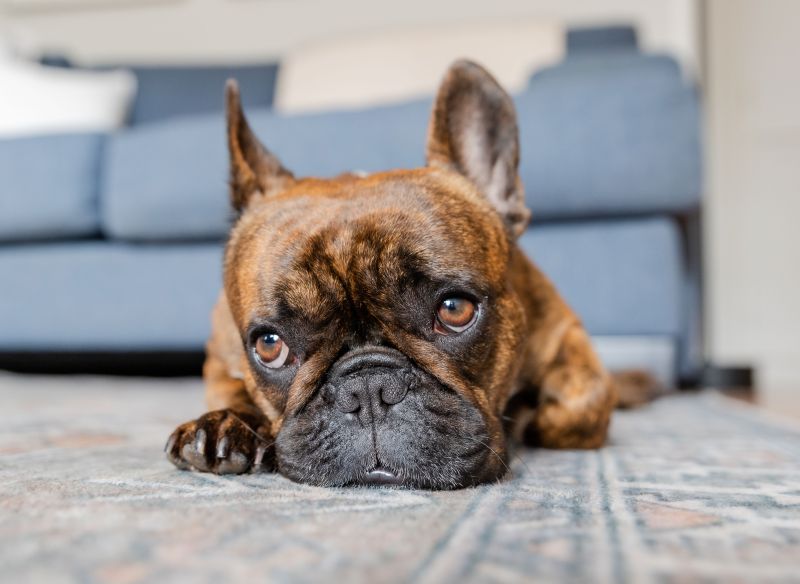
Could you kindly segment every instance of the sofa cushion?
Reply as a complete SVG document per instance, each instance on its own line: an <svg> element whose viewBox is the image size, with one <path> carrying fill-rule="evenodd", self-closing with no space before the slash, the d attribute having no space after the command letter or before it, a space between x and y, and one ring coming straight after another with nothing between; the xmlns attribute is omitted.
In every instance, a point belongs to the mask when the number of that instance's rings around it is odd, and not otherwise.
<svg viewBox="0 0 800 584"><path fill-rule="evenodd" d="M171 240L212 239L224 237L229 228L230 211L227 191L228 165L224 124L221 116L203 116L136 128L112 137L108 148L102 202L104 231L113 238L132 240ZM250 110L248 117L253 128L271 150L276 152L285 165L298 175L333 176L349 170L375 171L400 167L410 168L424 164L425 128L431 103L425 100L388 108L296 116L282 116L266 110Z"/></svg>
<svg viewBox="0 0 800 584"><path fill-rule="evenodd" d="M115 243L91 241L34 245L8 245L0 247L0 273L15 275L4 280L0 303L0 350L112 350L201 349L209 331L209 313L221 287L221 244L163 245ZM522 247L552 279L594 335L655 335L677 339L681 329L680 249L675 225L669 220L637 220L534 227L520 239Z"/></svg>
<svg viewBox="0 0 800 584"><path fill-rule="evenodd" d="M529 88L544 80L560 83L565 83L565 87L570 87L569 83L574 83L573 78L587 76L584 80L588 83L596 83L597 77L602 77L610 72L618 77L610 77L611 82L619 82L634 77L661 92L668 92L673 89L687 86L679 64L675 59L667 55L655 54L643 54L633 50L609 50L592 52L588 51L571 54L558 65L536 71L530 78L528 84ZM604 91L611 91L606 86Z"/></svg>
<svg viewBox="0 0 800 584"><path fill-rule="evenodd" d="M219 244L162 246L113 244L97 241L22 246L10 245L0 247L0 273L15 276L4 280L0 304L0 350L105 351L187 349L201 350L210 330L210 312L221 288L222 250Z"/></svg>
<svg viewBox="0 0 800 584"><path fill-rule="evenodd" d="M604 51L613 50L626 50L635 51L639 48L636 29L630 25L610 25L598 27L579 27L566 30L566 39L567 55L572 56L576 54L595 53L600 50Z"/></svg>
<svg viewBox="0 0 800 584"><path fill-rule="evenodd" d="M236 78L241 88L243 104L246 108L259 107L271 107L273 100L278 66L275 62L261 65L237 66L131 66L138 82L138 89L131 114L131 124L135 125L157 121L172 117L208 112L222 113L224 108L224 86L227 78Z"/></svg>
<svg viewBox="0 0 800 584"><path fill-rule="evenodd" d="M483 64L510 91L519 91L524 87L531 72L543 66L558 62L564 55L564 29L560 23L550 18L537 17L463 23L454 18L444 26L436 26L384 29L323 40L291 51L283 57L277 86L275 108L285 113L314 112L371 107L399 102L434 94L447 68L457 59L468 58Z"/></svg>
<svg viewBox="0 0 800 584"><path fill-rule="evenodd" d="M678 65L670 58L620 53L601 58L573 57L557 67L544 70L532 78L529 88L517 97L522 157L521 173L529 205L536 216L549 218L604 214L609 215L688 210L698 206L701 187L701 157L698 101L694 90L682 81Z"/></svg>
<svg viewBox="0 0 800 584"><path fill-rule="evenodd" d="M0 140L0 173L3 183L0 193L0 241L71 238L92 235L99 230L97 197L99 168L103 136L92 134L59 135Z"/></svg>
<svg viewBox="0 0 800 584"><path fill-rule="evenodd" d="M678 337L684 329L682 251L680 235L675 221L664 218L535 225L520 237L520 245L552 281L581 318L589 331L596 335L671 335Z"/></svg>
<svg viewBox="0 0 800 584"><path fill-rule="evenodd" d="M132 240L179 240L218 239L225 236L229 228L230 210L227 193L227 158L222 116L214 115L142 126L110 137L106 152L105 171L102 182L101 197L102 228L105 235L115 239Z"/></svg>

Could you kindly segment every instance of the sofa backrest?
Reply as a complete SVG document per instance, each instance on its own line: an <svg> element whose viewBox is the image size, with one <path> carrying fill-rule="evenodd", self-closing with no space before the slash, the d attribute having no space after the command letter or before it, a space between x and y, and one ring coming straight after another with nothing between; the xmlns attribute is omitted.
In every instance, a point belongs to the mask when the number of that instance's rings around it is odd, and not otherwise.
<svg viewBox="0 0 800 584"><path fill-rule="evenodd" d="M572 56L590 53L595 54L599 51L638 51L638 36L635 28L630 25L609 25L600 27L578 27L567 30L566 38L567 56Z"/></svg>
<svg viewBox="0 0 800 584"><path fill-rule="evenodd" d="M517 105L519 115L522 151L521 173L529 205L536 216L547 219L602 215L621 215L687 211L699 206L702 184L702 163L700 107L695 87L684 80L679 66L672 57L623 52L569 58L557 66L542 70L533 76L527 90L518 96Z"/></svg>
<svg viewBox="0 0 800 584"><path fill-rule="evenodd" d="M521 161L520 172L534 217L538 220L686 211L699 205L700 181L699 110L695 90L684 82L674 61L664 57L634 55L621 61L592 65L568 60L533 77L528 88L515 96L520 128ZM104 229L111 237L127 239L198 239L223 237L228 230L227 163L223 116L203 116L133 129L112 138L108 147L102 200ZM275 111L253 110L247 112L259 137L297 176L332 176L349 170L375 171L424 165L424 147L431 97L400 105L313 114L284 115Z"/></svg>
<svg viewBox="0 0 800 584"><path fill-rule="evenodd" d="M163 120L172 117L205 113L222 113L224 106L224 84L227 79L236 77L242 90L243 106L250 108L272 107L278 66L276 62L256 65L236 66L136 66L130 67L138 80L138 89L131 113L130 124L135 125Z"/></svg>

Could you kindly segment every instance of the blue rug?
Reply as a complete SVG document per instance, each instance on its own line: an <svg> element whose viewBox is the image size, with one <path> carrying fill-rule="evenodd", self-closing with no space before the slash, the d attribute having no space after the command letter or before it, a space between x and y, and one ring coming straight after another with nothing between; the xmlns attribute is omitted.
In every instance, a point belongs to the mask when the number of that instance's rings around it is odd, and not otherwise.
<svg viewBox="0 0 800 584"><path fill-rule="evenodd" d="M453 493L379 489L323 489L295 484L275 474L222 477L177 471L164 458L161 448L173 426L202 411L202 388L199 380L157 381L70 377L41 378L0 374L0 582L104 582L126 584L145 582L547 582L800 582L800 429L712 393L669 397L640 410L616 414L610 446L595 452L523 450L514 457L511 476L499 483Z"/></svg>

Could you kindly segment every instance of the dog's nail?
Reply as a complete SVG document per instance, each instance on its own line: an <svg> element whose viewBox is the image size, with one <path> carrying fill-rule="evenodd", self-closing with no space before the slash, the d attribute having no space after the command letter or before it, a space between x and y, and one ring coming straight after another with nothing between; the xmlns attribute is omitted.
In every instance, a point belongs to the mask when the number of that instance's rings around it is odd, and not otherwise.
<svg viewBox="0 0 800 584"><path fill-rule="evenodd" d="M166 443L164 448L164 452L168 453L172 451L173 448L176 441L176 437L173 433L173 435L171 435Z"/></svg>
<svg viewBox="0 0 800 584"><path fill-rule="evenodd" d="M264 457L267 453L269 446L265 444L259 444L256 450L256 454L253 460L252 472L262 472L264 469Z"/></svg>
<svg viewBox="0 0 800 584"><path fill-rule="evenodd" d="M243 454L234 450L230 452L229 458L220 461L215 471L219 474L240 474L246 471L248 467L248 458Z"/></svg>
<svg viewBox="0 0 800 584"><path fill-rule="evenodd" d="M267 448L263 445L258 445L256 452L254 462L255 465L261 465Z"/></svg>
<svg viewBox="0 0 800 584"><path fill-rule="evenodd" d="M194 447L197 453L203 456L205 455L206 443L206 433L203 429L199 429L196 433L194 443Z"/></svg>
<svg viewBox="0 0 800 584"><path fill-rule="evenodd" d="M229 448L229 440L227 436L223 436L219 441L217 445L216 456L219 459L223 459L227 456Z"/></svg>

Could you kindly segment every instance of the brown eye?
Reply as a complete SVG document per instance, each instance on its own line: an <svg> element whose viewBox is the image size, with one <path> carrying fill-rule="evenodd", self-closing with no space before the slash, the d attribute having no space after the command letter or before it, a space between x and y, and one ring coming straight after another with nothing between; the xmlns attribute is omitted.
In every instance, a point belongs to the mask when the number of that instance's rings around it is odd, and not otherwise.
<svg viewBox="0 0 800 584"><path fill-rule="evenodd" d="M258 360L266 367L276 369L281 367L286 363L290 353L288 345L276 334L272 333L268 333L259 337L256 342L255 349Z"/></svg>
<svg viewBox="0 0 800 584"><path fill-rule="evenodd" d="M473 302L464 298L452 297L444 300L440 305L437 311L437 321L435 325L435 330L442 334L446 334L450 332L460 333L470 327L475 321L477 314L477 307Z"/></svg>

